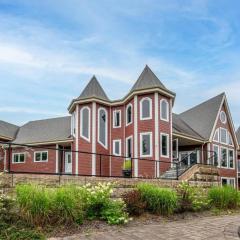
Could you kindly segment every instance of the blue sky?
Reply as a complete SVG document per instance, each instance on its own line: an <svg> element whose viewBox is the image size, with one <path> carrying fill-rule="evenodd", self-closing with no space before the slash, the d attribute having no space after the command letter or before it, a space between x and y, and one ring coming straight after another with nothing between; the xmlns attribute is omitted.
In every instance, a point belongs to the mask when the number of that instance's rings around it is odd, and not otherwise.
<svg viewBox="0 0 240 240"><path fill-rule="evenodd" d="M10 1L0 0L0 119L17 124L22 124L31 120L67 115L67 108L72 98L78 96L93 74L95 74L110 98L114 99L123 97L131 87L147 63L166 86L177 94L174 111L178 113L188 108L224 91L226 92L235 125L240 125L240 12L240 2L236 0L198 0L154 0L84 1L78 0Z"/></svg>

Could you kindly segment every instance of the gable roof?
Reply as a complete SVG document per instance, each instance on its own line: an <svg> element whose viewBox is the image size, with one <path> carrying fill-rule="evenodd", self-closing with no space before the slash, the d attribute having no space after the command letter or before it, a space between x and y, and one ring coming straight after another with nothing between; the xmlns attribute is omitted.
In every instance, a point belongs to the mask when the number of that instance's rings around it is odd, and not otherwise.
<svg viewBox="0 0 240 240"><path fill-rule="evenodd" d="M15 140L14 139L13 143L26 144L32 143L53 142L60 141L70 139L71 135L71 116L66 116L68 117L64 117L48 119L43 120L31 121L22 126L19 130Z"/></svg>
<svg viewBox="0 0 240 240"><path fill-rule="evenodd" d="M77 99L77 100L81 100L90 98L94 97L99 99L109 101L109 99L103 89L98 81L95 76L93 76L85 88Z"/></svg>
<svg viewBox="0 0 240 240"><path fill-rule="evenodd" d="M202 137L207 140L211 138L210 137L213 128L221 105L224 97L225 97L225 93L221 93L221 94L216 96L180 114L179 115L181 119L185 122L193 129Z"/></svg>
<svg viewBox="0 0 240 240"><path fill-rule="evenodd" d="M149 67L147 64L144 69L140 75L130 91L130 93L134 91L147 89L154 88L159 88L163 90L171 93L175 95L176 94L167 89L164 85L157 77Z"/></svg>
<svg viewBox="0 0 240 240"><path fill-rule="evenodd" d="M196 138L200 140L205 140L195 131L185 122L180 118L180 116L174 113L172 113L172 123L173 133L186 135L191 137Z"/></svg>
<svg viewBox="0 0 240 240"><path fill-rule="evenodd" d="M0 120L0 136L4 138L14 139L19 128L19 127L13 124L3 121Z"/></svg>
<svg viewBox="0 0 240 240"><path fill-rule="evenodd" d="M239 146L240 144L240 126L236 132L237 139L238 141Z"/></svg>

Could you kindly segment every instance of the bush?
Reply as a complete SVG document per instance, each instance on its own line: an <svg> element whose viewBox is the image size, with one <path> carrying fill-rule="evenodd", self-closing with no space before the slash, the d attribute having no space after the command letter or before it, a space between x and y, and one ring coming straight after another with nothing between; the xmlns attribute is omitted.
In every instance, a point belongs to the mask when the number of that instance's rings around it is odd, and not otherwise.
<svg viewBox="0 0 240 240"><path fill-rule="evenodd" d="M177 189L178 199L178 210L179 212L192 211L202 211L207 209L210 207L208 197L207 199L207 194L206 190L200 187L198 187L190 186L188 182L182 182L182 183L178 185Z"/></svg>
<svg viewBox="0 0 240 240"><path fill-rule="evenodd" d="M173 213L177 206L177 196L176 192L170 189L162 188L149 184L144 183L139 185L138 186L138 190L140 191L141 197L146 203L147 205L147 209L152 212L155 213L165 215L169 215Z"/></svg>
<svg viewBox="0 0 240 240"><path fill-rule="evenodd" d="M239 193L237 190L230 186L225 186L223 187L213 187L209 190L208 195L210 202L211 206L215 207L219 209L234 209L238 207L240 203L240 198Z"/></svg>
<svg viewBox="0 0 240 240"><path fill-rule="evenodd" d="M126 205L127 212L131 215L135 215L138 216L142 214L145 211L146 207L146 202L142 200L140 191L136 189L128 192L127 192L122 196L124 201Z"/></svg>

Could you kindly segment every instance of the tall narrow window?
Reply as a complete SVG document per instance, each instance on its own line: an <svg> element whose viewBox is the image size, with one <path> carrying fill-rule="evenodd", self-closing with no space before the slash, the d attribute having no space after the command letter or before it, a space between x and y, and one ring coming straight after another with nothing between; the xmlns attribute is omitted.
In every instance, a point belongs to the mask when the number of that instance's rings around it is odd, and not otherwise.
<svg viewBox="0 0 240 240"><path fill-rule="evenodd" d="M161 156L164 157L169 157L169 135L164 133L161 133Z"/></svg>
<svg viewBox="0 0 240 240"><path fill-rule="evenodd" d="M84 139L88 141L90 141L90 108L88 107L83 107L80 112L81 121L80 122L80 136Z"/></svg>
<svg viewBox="0 0 240 240"><path fill-rule="evenodd" d="M214 155L213 160L214 158L213 164L216 166L220 165L219 164L219 146L215 145L213 147Z"/></svg>
<svg viewBox="0 0 240 240"><path fill-rule="evenodd" d="M160 119L165 121L169 121L169 104L166 99L162 99L160 102Z"/></svg>
<svg viewBox="0 0 240 240"><path fill-rule="evenodd" d="M220 142L224 144L227 144L227 130L223 128L220 128Z"/></svg>
<svg viewBox="0 0 240 240"><path fill-rule="evenodd" d="M221 148L221 165L222 167L226 167L226 169L228 165L227 162L227 149L225 148Z"/></svg>
<svg viewBox="0 0 240 240"><path fill-rule="evenodd" d="M132 156L132 136L131 136L127 138L126 139L126 157L131 158Z"/></svg>
<svg viewBox="0 0 240 240"><path fill-rule="evenodd" d="M76 132L76 114L77 113L73 112L71 118L71 132L72 136L75 136Z"/></svg>
<svg viewBox="0 0 240 240"><path fill-rule="evenodd" d="M220 119L223 124L225 124L227 120L227 119L226 115L224 111L221 111L220 114Z"/></svg>
<svg viewBox="0 0 240 240"><path fill-rule="evenodd" d="M150 132L146 132L148 133L140 133L140 157L151 157L152 155L152 133Z"/></svg>
<svg viewBox="0 0 240 240"><path fill-rule="evenodd" d="M229 168L233 168L234 166L234 151L231 149L229 149L228 152L228 166Z"/></svg>
<svg viewBox="0 0 240 240"><path fill-rule="evenodd" d="M128 125L132 123L132 104L129 104L126 109L126 125Z"/></svg>
<svg viewBox="0 0 240 240"><path fill-rule="evenodd" d="M99 108L98 113L98 139L99 143L103 145L106 149L107 147L107 111L105 109L101 108Z"/></svg>
<svg viewBox="0 0 240 240"><path fill-rule="evenodd" d="M149 98L143 98L140 102L140 119L143 120L151 119L152 117L152 100Z"/></svg>
<svg viewBox="0 0 240 240"><path fill-rule="evenodd" d="M119 140L113 140L113 155L120 156L121 154L121 139L117 139Z"/></svg>
<svg viewBox="0 0 240 240"><path fill-rule="evenodd" d="M121 110L115 110L113 113L113 127L116 128L121 127Z"/></svg>

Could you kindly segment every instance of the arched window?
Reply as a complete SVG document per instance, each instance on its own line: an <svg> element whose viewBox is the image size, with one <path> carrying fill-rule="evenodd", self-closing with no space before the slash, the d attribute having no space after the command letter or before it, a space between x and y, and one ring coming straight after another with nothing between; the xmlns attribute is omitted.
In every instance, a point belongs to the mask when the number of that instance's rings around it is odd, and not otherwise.
<svg viewBox="0 0 240 240"><path fill-rule="evenodd" d="M148 98L143 98L140 102L140 119L142 120L151 119L152 117L152 101L151 99L147 97Z"/></svg>
<svg viewBox="0 0 240 240"><path fill-rule="evenodd" d="M129 104L126 109L126 125L128 125L132 123L132 104Z"/></svg>
<svg viewBox="0 0 240 240"><path fill-rule="evenodd" d="M98 111L98 142L104 146L106 149L107 147L107 111L103 108L99 108Z"/></svg>
<svg viewBox="0 0 240 240"><path fill-rule="evenodd" d="M169 121L169 102L168 104L167 100L163 99L160 101L160 119L165 121Z"/></svg>
<svg viewBox="0 0 240 240"><path fill-rule="evenodd" d="M80 111L80 136L84 139L88 141L90 141L90 108L88 107L83 107Z"/></svg>

